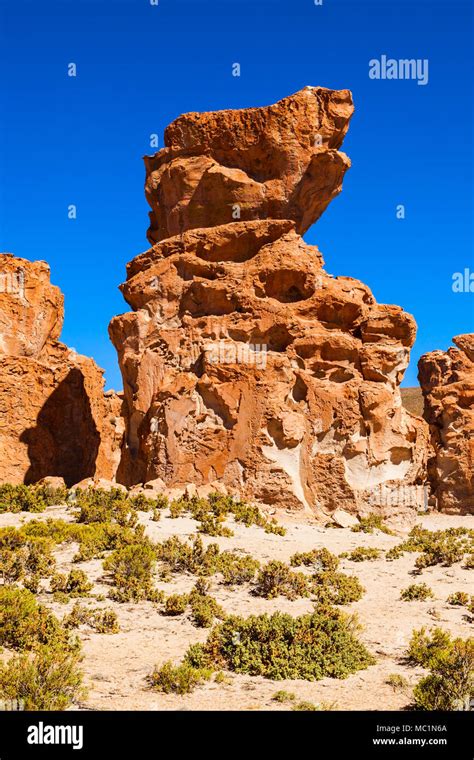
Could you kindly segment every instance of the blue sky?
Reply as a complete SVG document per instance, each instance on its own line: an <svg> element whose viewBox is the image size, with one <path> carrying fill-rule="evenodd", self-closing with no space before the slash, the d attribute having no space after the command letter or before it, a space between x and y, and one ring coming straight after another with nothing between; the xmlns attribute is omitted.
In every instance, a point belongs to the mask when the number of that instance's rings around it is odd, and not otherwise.
<svg viewBox="0 0 474 760"><path fill-rule="evenodd" d="M424 351L448 347L454 334L474 330L474 293L452 293L452 274L467 268L474 272L472 205L473 170L472 3L453 0L378 0L374 2L327 0L317 7L312 0L160 0L156 7L147 0L69 0L58 1L0 0L0 249L32 260L45 259L51 265L52 279L65 293L66 315L62 341L91 356L106 370L107 387L122 388L115 352L108 339L107 326L112 315L128 310L117 287L125 275L125 263L148 247L145 235L148 224L142 156L151 152L149 134L158 133L161 143L164 127L182 112L267 105L307 85L352 89L356 111L343 147L353 164L344 181L343 192L304 237L321 248L329 273L356 277L370 286L379 302L399 304L415 316L419 332L404 385L416 384L416 361ZM369 60L385 55L394 58L429 59L429 83L422 87L414 81L368 79ZM241 63L241 78L232 77L232 63ZM67 77L67 65L77 64L77 78ZM405 205L405 220L396 219L397 204ZM77 206L77 220L68 219L68 205Z"/></svg>

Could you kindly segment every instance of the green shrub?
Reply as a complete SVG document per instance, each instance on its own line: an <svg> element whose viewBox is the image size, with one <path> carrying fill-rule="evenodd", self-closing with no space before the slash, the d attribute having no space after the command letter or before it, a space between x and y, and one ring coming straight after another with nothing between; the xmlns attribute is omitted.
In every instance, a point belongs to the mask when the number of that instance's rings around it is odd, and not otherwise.
<svg viewBox="0 0 474 760"><path fill-rule="evenodd" d="M311 579L311 590L318 603L343 605L358 601L361 599L365 591L357 577L347 575L337 571L323 571L313 575Z"/></svg>
<svg viewBox="0 0 474 760"><path fill-rule="evenodd" d="M289 701L293 701L296 699L296 695L294 693L283 690L279 690L272 696L272 700L280 703L284 703Z"/></svg>
<svg viewBox="0 0 474 760"><path fill-rule="evenodd" d="M390 686L391 686L394 691L406 691L409 687L409 683L407 679L403 675L397 674L391 674L386 678L385 683Z"/></svg>
<svg viewBox="0 0 474 760"><path fill-rule="evenodd" d="M117 616L115 611L109 609L89 608L76 602L71 612L63 619L63 625L67 628L77 628L85 624L99 633L105 633L109 634L118 633L120 629Z"/></svg>
<svg viewBox="0 0 474 760"><path fill-rule="evenodd" d="M474 549L474 530L462 527L436 531L430 531L419 526L415 526L405 541L390 550L385 557L390 560L398 558L405 552L420 552L415 562L415 567L420 571L427 567L437 565L449 566L464 559L465 554Z"/></svg>
<svg viewBox="0 0 474 760"><path fill-rule="evenodd" d="M426 633L425 627L413 631L407 652L407 658L409 663L415 665L420 665L427 668L431 668L436 664L438 660L443 658L449 650L451 645L451 638L450 634L437 627L431 630L431 635Z"/></svg>
<svg viewBox="0 0 474 760"><path fill-rule="evenodd" d="M411 660L414 659L413 650L416 646L416 661L430 670L429 675L421 679L415 688L413 693L416 708L422 710L436 710L449 711L463 709L469 709L469 702L474 696L474 639L463 640L459 638L452 640L449 634L436 629L438 633L429 640L422 631L413 633L421 635L425 642L420 644L419 637L413 645L413 639L408 653Z"/></svg>
<svg viewBox="0 0 474 760"><path fill-rule="evenodd" d="M24 654L13 657L6 663L0 663L0 694L2 699L12 699L24 701L24 709L30 711L43 710L47 711L64 710L70 707L76 701L86 695L82 686L82 674L78 666L80 659L79 653L57 648L41 645L33 655Z"/></svg>
<svg viewBox="0 0 474 760"><path fill-rule="evenodd" d="M167 693L185 694L193 691L197 686L210 679L213 670L207 669L200 669L193 667L185 662L177 666L168 661L163 664L160 668L155 668L150 678L151 685L154 689Z"/></svg>
<svg viewBox="0 0 474 760"><path fill-rule="evenodd" d="M216 618L223 619L227 616L222 608L213 597L199 592L199 590L193 589L190 595L191 617L194 624L198 627L203 627L207 628L211 627Z"/></svg>
<svg viewBox="0 0 474 760"><path fill-rule="evenodd" d="M321 709L320 706L316 705L315 704L308 701L301 701L293 706L292 709L294 711L318 711Z"/></svg>
<svg viewBox="0 0 474 760"><path fill-rule="evenodd" d="M393 535L392 531L384 524L382 516L376 513L373 513L360 519L359 523L350 529L354 532L362 532L371 534L376 529L389 535Z"/></svg>
<svg viewBox="0 0 474 760"><path fill-rule="evenodd" d="M222 552L219 556L218 569L222 576L222 581L224 585L240 585L254 580L256 572L260 567L259 561L249 556L240 556L230 552Z"/></svg>
<svg viewBox="0 0 474 760"><path fill-rule="evenodd" d="M112 597L118 601L139 601L145 599L157 601L159 597L152 584L152 573L156 560L155 553L152 547L142 544L134 544L115 550L104 562L104 569L110 572L114 584L116 588L112 593Z"/></svg>
<svg viewBox="0 0 474 760"><path fill-rule="evenodd" d="M18 512L22 511L37 512L42 512L49 506L58 505L65 502L67 495L67 489L63 488L56 489L49 486L35 486L2 484L0 487L0 512Z"/></svg>
<svg viewBox="0 0 474 760"><path fill-rule="evenodd" d="M165 603L163 614L170 616L175 616L183 614L185 612L189 602L189 596L185 594L182 595L174 594L166 598Z"/></svg>
<svg viewBox="0 0 474 760"><path fill-rule="evenodd" d="M405 589L401 591L400 599L406 601L424 601L428 599L434 597L433 591L424 583L419 584L412 584Z"/></svg>
<svg viewBox="0 0 474 760"><path fill-rule="evenodd" d="M312 613L295 618L279 612L246 618L232 616L212 629L205 645L194 645L186 654L185 661L192 666L226 668L236 672L262 676L273 679L299 679L316 680L325 677L343 678L374 663L374 659L357 638L359 628L354 617L347 616L333 608L322 605Z"/></svg>
<svg viewBox="0 0 474 760"><path fill-rule="evenodd" d="M136 527L138 517L134 503L122 489L113 488L109 491L101 489L89 488L87 489L77 489L75 493L75 503L79 510L78 523L116 523L124 527ZM135 497L135 505L137 502L137 497Z"/></svg>
<svg viewBox="0 0 474 760"><path fill-rule="evenodd" d="M470 603L473 598L468 593L459 591L450 595L447 600L447 603L454 606L464 606L469 607Z"/></svg>
<svg viewBox="0 0 474 760"><path fill-rule="evenodd" d="M284 563L276 560L272 560L265 565L260 571L258 575L254 592L257 595L269 599L282 595L290 599L307 596L309 595L307 577L302 573L293 571Z"/></svg>
<svg viewBox="0 0 474 760"><path fill-rule="evenodd" d="M329 570L336 571L339 565L339 558L325 548L322 548L303 553L297 553L292 556L289 563L293 566L316 566L317 569L322 570Z"/></svg>
<svg viewBox="0 0 474 760"><path fill-rule="evenodd" d="M0 588L0 645L19 650L31 649L41 644L70 646L67 633L62 627L56 617L43 606L38 604L33 593L25 589L4 586Z"/></svg>
<svg viewBox="0 0 474 760"><path fill-rule="evenodd" d="M379 558L381 553L379 549L373 548L362 547L358 547L348 554L348 559L355 562L359 562L368 560L371 561L375 560Z"/></svg>
<svg viewBox="0 0 474 760"><path fill-rule="evenodd" d="M236 522L240 522L247 526L254 525L261 527L268 533L274 533L280 535L285 535L285 529L277 524L274 519L267 519L261 512L258 507L236 499L230 496L224 496L218 493L211 493L207 499L196 497L188 498L184 496L177 500L173 501L170 507L170 516L175 518L187 513L200 523L199 531L211 535L232 535L230 529L223 526L223 521L232 515Z"/></svg>

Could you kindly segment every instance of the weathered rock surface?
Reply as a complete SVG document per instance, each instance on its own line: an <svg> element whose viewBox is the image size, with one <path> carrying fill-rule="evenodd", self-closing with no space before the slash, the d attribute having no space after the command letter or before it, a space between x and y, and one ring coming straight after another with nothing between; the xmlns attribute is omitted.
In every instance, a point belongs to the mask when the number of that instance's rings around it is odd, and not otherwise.
<svg viewBox="0 0 474 760"><path fill-rule="evenodd" d="M438 350L423 355L419 362L419 378L425 401L425 417L430 425L431 441L433 449L429 464L429 475L438 509L448 512L474 513L474 333L454 337L453 341L456 347L451 347L446 352Z"/></svg>
<svg viewBox="0 0 474 760"><path fill-rule="evenodd" d="M308 88L271 107L180 116L166 131L166 148L147 160L147 196L152 207L149 239L156 244L129 264L122 292L133 311L114 318L108 331L118 352L123 379L127 425L127 448L120 468L125 484L137 484L160 478L170 487L219 483L244 497L277 506L308 509L329 514L339 508L353 513L372 504L380 484L422 484L425 477L427 425L402 407L399 387L417 331L414 319L397 306L378 305L368 287L354 279L327 274L318 248L306 244L299 235L320 215L339 189L349 159L338 151L353 111L350 92ZM241 207L240 221L232 221L230 210L235 203ZM323 135L323 146L314 147L316 134Z"/></svg>
<svg viewBox="0 0 474 760"><path fill-rule="evenodd" d="M148 234L150 243L180 234L190 229L226 224L238 219L245 221L265 218L294 220L298 233L303 233L323 212L334 196L340 192L344 173L351 164L346 155L338 151L348 128L353 109L351 93L347 90L335 91L318 87L308 87L268 107L186 114L175 120L165 131L165 148L154 155L146 158L146 195L152 209Z"/></svg>
<svg viewBox="0 0 474 760"><path fill-rule="evenodd" d="M31 483L48 476L62 477L68 486L88 476L113 478L120 460L120 448L123 436L122 399L110 392L104 397L102 372L92 359L79 355L58 341L63 322L63 298L58 288L49 283L49 268L45 262L32 262L2 253L0 257L0 481L16 483L23 482Z"/></svg>

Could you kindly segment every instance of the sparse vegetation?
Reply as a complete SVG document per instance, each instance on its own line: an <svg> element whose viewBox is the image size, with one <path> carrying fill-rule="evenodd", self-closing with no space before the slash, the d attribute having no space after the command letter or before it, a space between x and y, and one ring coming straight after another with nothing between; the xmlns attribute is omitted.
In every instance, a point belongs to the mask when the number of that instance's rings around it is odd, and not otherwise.
<svg viewBox="0 0 474 760"><path fill-rule="evenodd" d="M337 571L323 571L312 576L311 582L312 586L312 591L318 603L342 605L349 604L360 600L364 594L365 590L357 577L348 575Z"/></svg>
<svg viewBox="0 0 474 760"><path fill-rule="evenodd" d="M110 596L117 601L138 601L145 600L158 601L160 597L159 593L154 589L152 581L152 573L156 560L155 552L152 547L145 544L134 544L115 550L104 562L104 569L110 573L115 587Z"/></svg>
<svg viewBox="0 0 474 760"><path fill-rule="evenodd" d="M462 527L436 531L430 531L419 526L415 526L405 541L388 551L385 558L389 560L397 559L402 556L404 552L420 552L415 562L415 568L421 572L424 568L435 565L450 566L463 560L466 554L472 551L474 547L474 530Z"/></svg>
<svg viewBox="0 0 474 760"><path fill-rule="evenodd" d="M311 566L318 570L326 570L333 571L337 570L339 563L339 558L325 548L320 549L315 549L309 552L297 553L292 556L289 563L293 566Z"/></svg>
<svg viewBox="0 0 474 760"><path fill-rule="evenodd" d="M449 633L437 627L429 636L424 629L413 632L407 655L410 662L421 665L430 671L429 675L421 679L415 688L413 694L416 708L423 710L440 710L449 711L463 709L468 709L469 702L474 696L474 638L464 640L460 638L452 639Z"/></svg>
<svg viewBox="0 0 474 760"><path fill-rule="evenodd" d="M256 595L270 599L281 595L285 596L289 599L295 599L299 597L309 596L309 591L307 578L302 572L294 572L284 563L276 560L272 560L260 570L254 591Z"/></svg>
<svg viewBox="0 0 474 760"><path fill-rule="evenodd" d="M368 561L372 561L376 560L380 557L381 553L380 549L374 548L362 547L358 547L351 552L347 554L347 558L352 561L357 562Z"/></svg>
<svg viewBox="0 0 474 760"><path fill-rule="evenodd" d="M424 583L419 584L412 584L402 591L400 596L401 600L406 601L424 601L430 598L434 597L433 590Z"/></svg>
<svg viewBox="0 0 474 760"><path fill-rule="evenodd" d="M345 615L332 607L321 606L312 613L295 618L280 612L270 615L251 616L247 618L230 616L222 623L214 627L204 645L196 644L189 648L185 658L186 662L194 667L217 668L226 668L236 672L262 676L273 679L298 679L316 680L325 676L343 678L374 663L374 659L357 637L359 627L354 617Z"/></svg>
<svg viewBox="0 0 474 760"><path fill-rule="evenodd" d="M296 699L296 695L294 693L283 690L279 690L272 696L272 700L277 702L282 703L293 701Z"/></svg>
<svg viewBox="0 0 474 760"><path fill-rule="evenodd" d="M169 693L184 694L192 692L197 686L210 679L212 674L212 669L197 668L185 662L175 667L170 661L164 663L161 667L154 670L150 678L150 682L153 688L164 693Z"/></svg>
<svg viewBox="0 0 474 760"><path fill-rule="evenodd" d="M67 495L67 488L53 488L50 486L40 485L30 486L21 484L21 485L2 484L0 487L0 512L18 512L22 511L35 512L42 512L49 506L58 505L62 504L66 501Z"/></svg>
<svg viewBox="0 0 474 760"><path fill-rule="evenodd" d="M114 610L95 608L90 608L76 602L71 612L63 619L63 625L67 628L76 628L85 625L100 633L114 634L120 631L117 615Z"/></svg>
<svg viewBox="0 0 474 760"><path fill-rule="evenodd" d="M392 690L402 692L409 690L409 683L405 676L398 674L390 674L386 679L386 684L392 687Z"/></svg>
<svg viewBox="0 0 474 760"><path fill-rule="evenodd" d="M374 530L378 530L389 535L393 535L392 531L386 526L381 515L373 513L360 519L359 523L350 529L354 532L360 532L372 534Z"/></svg>
<svg viewBox="0 0 474 760"><path fill-rule="evenodd" d="M474 599L474 597L471 597L468 593L459 591L450 595L447 600L447 603L453 606L462 606L469 607L471 603Z"/></svg>

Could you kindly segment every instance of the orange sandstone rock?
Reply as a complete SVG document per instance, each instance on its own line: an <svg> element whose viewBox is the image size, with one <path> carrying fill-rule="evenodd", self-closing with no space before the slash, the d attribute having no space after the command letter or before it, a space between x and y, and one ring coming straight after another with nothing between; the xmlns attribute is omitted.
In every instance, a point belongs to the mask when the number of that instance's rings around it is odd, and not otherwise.
<svg viewBox="0 0 474 760"><path fill-rule="evenodd" d="M62 477L68 486L88 476L113 478L119 464L123 427L121 413L122 399L110 392L104 396L102 372L92 359L81 356L58 341L63 321L63 298L58 288L49 283L49 268L45 262L32 262L2 253L0 257L0 482L31 483L48 476Z"/></svg>

